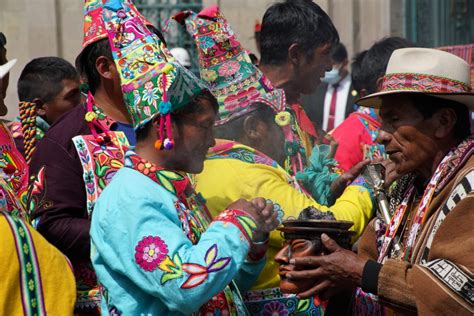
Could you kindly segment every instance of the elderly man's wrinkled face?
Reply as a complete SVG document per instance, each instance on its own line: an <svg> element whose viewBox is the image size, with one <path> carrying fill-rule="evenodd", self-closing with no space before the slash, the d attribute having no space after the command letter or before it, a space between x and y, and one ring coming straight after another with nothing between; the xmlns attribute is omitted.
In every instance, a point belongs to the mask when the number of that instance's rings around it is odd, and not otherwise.
<svg viewBox="0 0 474 316"><path fill-rule="evenodd" d="M289 272L294 271L295 267L289 263L290 259L308 256L320 255L322 250L321 242L315 240L297 239L285 241L284 247L276 254L275 261L280 264L280 288L283 293L300 293L309 289L314 285L314 280L309 279L304 281L300 280L289 280L285 277Z"/></svg>
<svg viewBox="0 0 474 316"><path fill-rule="evenodd" d="M378 139L385 147L386 152L391 160L396 164L395 169L398 174L403 175L411 172L428 168L432 165L437 146L435 136L434 138L435 128L431 118L424 118L420 112L415 108L413 103L407 95L392 95L383 97L382 105L380 110L380 114L382 121L382 127ZM423 106L430 106L428 104Z"/></svg>

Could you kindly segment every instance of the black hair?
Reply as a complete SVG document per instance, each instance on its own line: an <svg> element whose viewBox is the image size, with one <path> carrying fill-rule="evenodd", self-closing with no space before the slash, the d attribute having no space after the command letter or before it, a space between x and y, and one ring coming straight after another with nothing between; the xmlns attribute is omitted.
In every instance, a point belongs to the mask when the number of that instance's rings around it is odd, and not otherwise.
<svg viewBox="0 0 474 316"><path fill-rule="evenodd" d="M218 105L217 100L208 89L204 89L200 93L193 95L189 104L178 110L171 113L171 119L179 124L182 122L182 119L190 115L197 113L201 110L201 100L206 100L210 102L212 106L215 113L219 112L218 111ZM136 141L139 142L143 141L147 138L152 127L152 122L149 122L136 131ZM155 119L155 120L159 120L159 116Z"/></svg>
<svg viewBox="0 0 474 316"><path fill-rule="evenodd" d="M362 65L359 71L354 78L352 75L353 81L357 81L356 86L360 87L358 91L365 88L369 94L374 93L378 91L377 80L385 74L390 57L394 50L409 47L414 47L415 45L406 39L398 37L388 37L378 41L369 48L362 61Z"/></svg>
<svg viewBox="0 0 474 316"><path fill-rule="evenodd" d="M361 95L361 90L366 88L363 76L364 76L366 70L363 67L363 59L364 59L366 55L368 50L364 50L356 54L353 58L351 65L351 79L353 88L356 90L359 96Z"/></svg>
<svg viewBox="0 0 474 316"><path fill-rule="evenodd" d="M258 66L259 62L258 57L253 53L249 53L249 57L253 65Z"/></svg>
<svg viewBox="0 0 474 316"><path fill-rule="evenodd" d="M336 219L331 211L323 212L315 208L316 207L309 206L304 209L300 212L298 216L298 220L333 220L335 221Z"/></svg>
<svg viewBox="0 0 474 316"><path fill-rule="evenodd" d="M108 39L101 39L86 46L76 60L76 66L83 80L87 83L92 94L94 94L99 85L101 81L100 75L97 70L96 65L96 61L99 57L104 56L108 58L113 61L113 58L111 50Z"/></svg>
<svg viewBox="0 0 474 316"><path fill-rule="evenodd" d="M79 80L79 76L74 66L64 59L57 57L42 57L31 60L22 71L17 84L18 95L19 101L32 102L34 99L39 98L44 102L48 102L54 99L63 88L62 81L66 79Z"/></svg>
<svg viewBox="0 0 474 316"><path fill-rule="evenodd" d="M457 120L453 131L455 139L462 140L471 135L470 113L466 105L463 104L456 101L444 99L429 95L416 93L407 93L407 95L413 103L415 108L418 110L425 119L430 118L438 111L444 108L448 108L453 110L457 116Z"/></svg>
<svg viewBox="0 0 474 316"><path fill-rule="evenodd" d="M3 32L0 32L0 48L1 48L5 47L7 42L6 37Z"/></svg>
<svg viewBox="0 0 474 316"><path fill-rule="evenodd" d="M247 117L253 117L257 119L257 121L262 121L268 124L274 121L275 114L274 110L267 105L262 103L258 103L253 105L256 108L253 111L239 117L231 121L221 125L214 127L214 133L216 138L217 138L235 141L239 141L244 135L244 122Z"/></svg>
<svg viewBox="0 0 474 316"><path fill-rule="evenodd" d="M288 49L292 44L297 43L301 45L303 50L307 52L307 56L312 56L316 48L326 44L330 44L339 42L339 36L337 31L330 18L317 4L310 0L287 0L283 2L273 4L264 14L260 36L261 50L261 64L268 65L280 65L286 62L288 57Z"/></svg>
<svg viewBox="0 0 474 316"><path fill-rule="evenodd" d="M6 55L7 50L6 49L7 40L5 35L1 32L0 33L0 65L2 65L6 63L7 62Z"/></svg>
<svg viewBox="0 0 474 316"><path fill-rule="evenodd" d="M334 63L341 63L348 59L348 54L345 45L339 42L339 43L334 44L332 48L331 49L331 59L333 62Z"/></svg>

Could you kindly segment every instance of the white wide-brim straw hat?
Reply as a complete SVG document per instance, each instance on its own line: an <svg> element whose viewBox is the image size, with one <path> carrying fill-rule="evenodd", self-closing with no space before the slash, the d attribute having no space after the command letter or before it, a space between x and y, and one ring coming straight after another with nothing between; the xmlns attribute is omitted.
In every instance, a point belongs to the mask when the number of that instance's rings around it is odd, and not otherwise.
<svg viewBox="0 0 474 316"><path fill-rule="evenodd" d="M2 79L13 67L16 64L17 60L18 59L13 59L0 66L0 79Z"/></svg>
<svg viewBox="0 0 474 316"><path fill-rule="evenodd" d="M470 82L470 67L468 63L462 59L450 53L435 49L423 48L402 48L394 51L391 56L387 66L386 73L382 79L379 92L371 94L358 100L356 104L368 107L379 108L382 103L382 97L394 94L407 93L419 93L450 100L456 101L465 105L472 111L474 111L474 97Z"/></svg>

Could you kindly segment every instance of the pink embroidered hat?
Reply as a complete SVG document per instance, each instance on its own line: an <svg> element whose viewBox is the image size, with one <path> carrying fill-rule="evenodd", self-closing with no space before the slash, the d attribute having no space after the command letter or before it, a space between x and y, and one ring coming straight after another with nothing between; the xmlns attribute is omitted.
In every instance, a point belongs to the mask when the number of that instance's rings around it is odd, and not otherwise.
<svg viewBox="0 0 474 316"><path fill-rule="evenodd" d="M103 20L105 24L112 53L119 74L126 107L131 117L133 125L136 130L142 127L148 122L153 120L156 116L160 116L159 137L160 135L158 149L173 149L173 142L171 130L171 113L190 104L193 96L207 89L206 85L185 68L178 63L158 36L150 31L141 17L136 14L137 11L131 1L123 0L103 0Z"/></svg>
<svg viewBox="0 0 474 316"><path fill-rule="evenodd" d="M219 102L219 112L220 118L215 125L222 125L253 110L249 105L258 98L273 90L271 83L258 68L253 65L247 52L241 46L228 22L219 10L218 6L213 5L197 13L190 11L181 12L171 18L186 26L187 33L191 34L198 48L201 79L206 81L211 91Z"/></svg>
<svg viewBox="0 0 474 316"><path fill-rule="evenodd" d="M84 27L83 25L84 35L83 43L82 45L83 49L92 43L99 41L99 40L107 38L107 31L105 27L102 14L103 10L102 0L85 0L85 4L83 9L84 17ZM145 18L136 8L133 4L130 6L133 15L139 18L143 21L146 26L153 24ZM129 3L131 4L131 0L125 0L124 3Z"/></svg>
<svg viewBox="0 0 474 316"><path fill-rule="evenodd" d="M383 96L399 93L421 93L445 99L456 101L466 105L470 110L474 110L474 96L470 82L470 67L464 60L450 53L435 49L423 48L403 48L394 51L391 56L387 68L386 73L383 77L379 92L371 94L356 101L358 105L377 108L381 106Z"/></svg>

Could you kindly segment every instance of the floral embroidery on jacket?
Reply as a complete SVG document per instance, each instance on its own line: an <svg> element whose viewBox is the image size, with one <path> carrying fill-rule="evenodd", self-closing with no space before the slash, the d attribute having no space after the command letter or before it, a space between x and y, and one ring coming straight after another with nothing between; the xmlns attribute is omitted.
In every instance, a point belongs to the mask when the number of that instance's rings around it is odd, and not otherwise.
<svg viewBox="0 0 474 316"><path fill-rule="evenodd" d="M152 271L158 268L159 264L164 260L168 253L168 249L166 244L160 237L156 236L147 236L142 239L138 244L135 249L135 259L138 264L143 270L148 271Z"/></svg>
<svg viewBox="0 0 474 316"><path fill-rule="evenodd" d="M193 288L203 283L208 277L210 273L221 271L229 264L232 258L228 257L218 258L218 249L216 244L212 245L206 252L204 259L204 265L193 263L182 263L179 254L175 254L172 260L168 255L168 247L164 241L158 236L146 236L139 242L135 248L135 260L142 270L149 272L159 269L165 272L160 280L162 285L171 280L183 277L183 272L187 273L189 276L181 286L182 289L188 289Z"/></svg>
<svg viewBox="0 0 474 316"><path fill-rule="evenodd" d="M230 256L218 259L218 249L216 243L207 250L204 259L206 265L204 266L197 264L187 263L183 264L183 270L190 275L189 277L181 287L181 288L186 289L192 288L197 286L203 283L208 277L209 273L218 272L225 268L231 260Z"/></svg>

